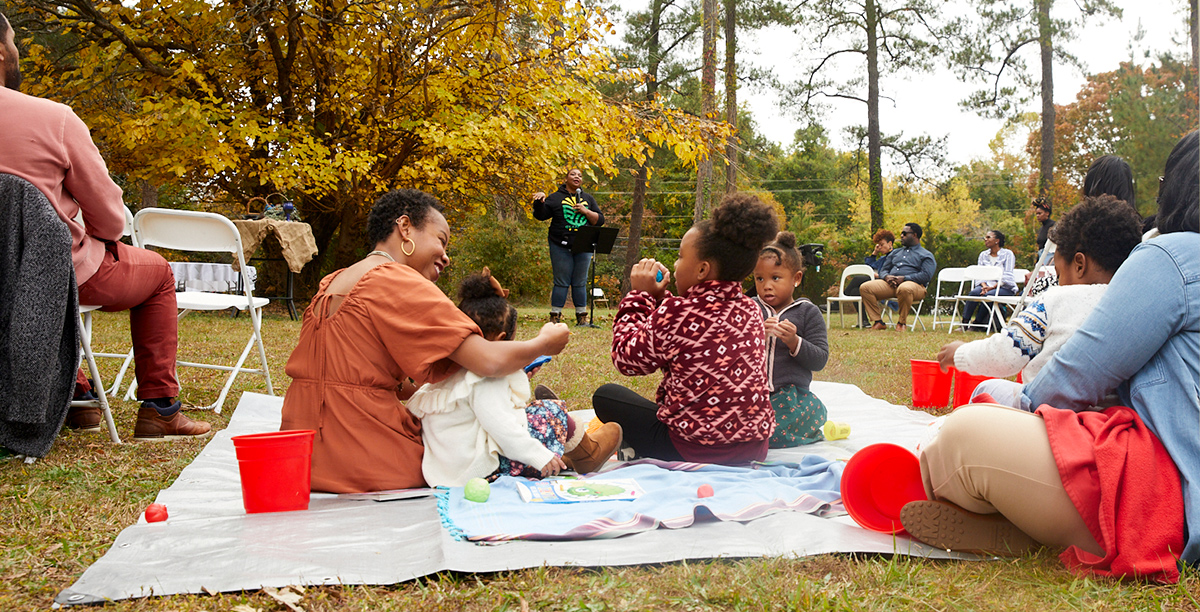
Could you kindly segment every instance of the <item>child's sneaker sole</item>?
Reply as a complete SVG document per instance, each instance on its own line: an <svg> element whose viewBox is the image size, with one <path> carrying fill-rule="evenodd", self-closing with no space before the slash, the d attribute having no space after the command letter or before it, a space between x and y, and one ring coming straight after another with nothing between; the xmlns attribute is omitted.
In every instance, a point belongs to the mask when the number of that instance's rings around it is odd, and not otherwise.
<svg viewBox="0 0 1200 612"><path fill-rule="evenodd" d="M913 538L939 549L997 556L1021 556L1039 548L1040 544L999 514L982 515L970 512L950 503L938 501L915 501L904 505L900 514L901 522L905 529Z"/></svg>

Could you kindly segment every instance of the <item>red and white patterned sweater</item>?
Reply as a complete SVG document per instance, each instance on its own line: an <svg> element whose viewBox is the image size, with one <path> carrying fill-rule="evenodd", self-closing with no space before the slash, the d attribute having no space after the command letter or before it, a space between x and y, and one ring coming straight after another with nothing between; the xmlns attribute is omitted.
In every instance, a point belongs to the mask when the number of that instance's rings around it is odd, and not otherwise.
<svg viewBox="0 0 1200 612"><path fill-rule="evenodd" d="M684 457L691 461L705 460L699 454L720 456L719 447L762 443L761 453L753 452L762 459L775 426L775 414L770 404L765 362L765 335L762 316L758 306L741 292L741 284L734 281L706 281L692 286L684 297L672 296L669 291L657 307L648 292L632 291L621 301L614 327L612 358L617 369L624 375L646 375L660 369L665 373L656 395L657 418L669 427L671 438Z"/></svg>

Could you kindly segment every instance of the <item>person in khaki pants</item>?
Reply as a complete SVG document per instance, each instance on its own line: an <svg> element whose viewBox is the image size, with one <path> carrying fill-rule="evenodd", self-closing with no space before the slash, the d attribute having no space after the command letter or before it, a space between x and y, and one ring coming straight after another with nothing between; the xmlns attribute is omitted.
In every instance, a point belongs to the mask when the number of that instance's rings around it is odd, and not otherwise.
<svg viewBox="0 0 1200 612"><path fill-rule="evenodd" d="M936 270L936 262L932 253L922 247L920 243L922 229L917 223L907 223L900 234L902 247L891 252L889 260L879 272L880 278L861 284L860 289L864 308L870 320L874 322L870 329L881 330L888 328L881 320L882 307L879 300L897 299L899 303L899 313L896 328L902 331L907 328L907 318L912 304L926 297L926 286L933 277Z"/></svg>

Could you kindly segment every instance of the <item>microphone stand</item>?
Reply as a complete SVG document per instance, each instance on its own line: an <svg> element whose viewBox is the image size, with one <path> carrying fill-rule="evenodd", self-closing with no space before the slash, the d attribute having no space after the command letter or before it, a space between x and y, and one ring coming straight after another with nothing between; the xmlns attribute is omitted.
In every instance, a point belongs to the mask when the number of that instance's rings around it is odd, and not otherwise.
<svg viewBox="0 0 1200 612"><path fill-rule="evenodd" d="M594 322L594 307L595 297L594 293L595 289L594 281L595 273L595 262L597 254L597 241L592 239L592 257L589 263L589 283L587 296L587 300L589 307L589 312L588 323L576 327L600 328ZM577 188L576 196L578 202L583 202L582 193L582 188Z"/></svg>

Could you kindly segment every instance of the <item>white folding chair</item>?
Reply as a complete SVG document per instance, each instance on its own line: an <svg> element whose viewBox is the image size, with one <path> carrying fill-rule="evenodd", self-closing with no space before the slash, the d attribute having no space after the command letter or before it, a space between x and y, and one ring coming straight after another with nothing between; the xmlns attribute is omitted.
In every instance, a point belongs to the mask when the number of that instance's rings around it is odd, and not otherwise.
<svg viewBox="0 0 1200 612"><path fill-rule="evenodd" d="M934 331L939 323L948 326L948 332L952 330L956 320L952 319L946 320L943 316L943 320L939 322L938 317L943 308L954 310L959 294L963 293L963 286L966 279L965 274L967 268L955 267L941 269L938 273L935 283L935 301L933 307L934 314L932 327ZM954 285L954 289L943 296L943 284Z"/></svg>
<svg viewBox="0 0 1200 612"><path fill-rule="evenodd" d="M965 269L964 280L969 288L980 282L989 283L995 282L996 286L994 293L976 296L965 294L958 295L955 302L955 308L951 325L958 325L964 329L966 325L958 321L958 306L968 302L979 302L978 307L987 307L991 308L988 326L986 331L990 332L994 322L1000 328L1004 322L1000 319L998 310L994 306L994 299L999 297L999 283L1003 276L1003 268L992 266L971 265Z"/></svg>
<svg viewBox="0 0 1200 612"><path fill-rule="evenodd" d="M831 304L835 302L839 305L839 317L840 323L844 328L844 315L843 304L850 302L857 304L858 317L861 325L862 315L862 296L852 296L844 294L848 279L855 276L867 276L872 280L876 278L876 271L866 264L855 264L846 267L841 274L838 296L827 298L826 305L826 317L827 329L831 328Z"/></svg>
<svg viewBox="0 0 1200 612"><path fill-rule="evenodd" d="M604 302L605 308L609 308L609 302L606 297L602 288L594 287L592 291L592 300L593 304L598 304Z"/></svg>
<svg viewBox="0 0 1200 612"><path fill-rule="evenodd" d="M122 444L115 426L111 409L95 359L97 355L93 353L91 348L92 312L100 306L80 305L79 310L81 319L80 340L80 347L94 385L93 389L97 399L89 400L72 400L71 407L96 407L100 408L106 423L111 440L117 444Z"/></svg>
<svg viewBox="0 0 1200 612"><path fill-rule="evenodd" d="M137 244L143 247L154 246L180 251L232 253L242 270L246 266L239 232L229 219L217 214L190 211L149 208L138 212L134 220L134 236ZM232 308L248 311L252 330L245 347L234 366L182 361L177 361L177 365L227 371L229 375L215 403L201 409L213 409L219 413L236 376L241 372L261 374L265 377L268 394L274 395L265 349L261 334L261 311L269 302L268 298L255 297L247 282L241 295L190 291L176 293L180 319L194 310L220 311ZM243 368L244 363L251 350L257 346L261 364L261 369Z"/></svg>

